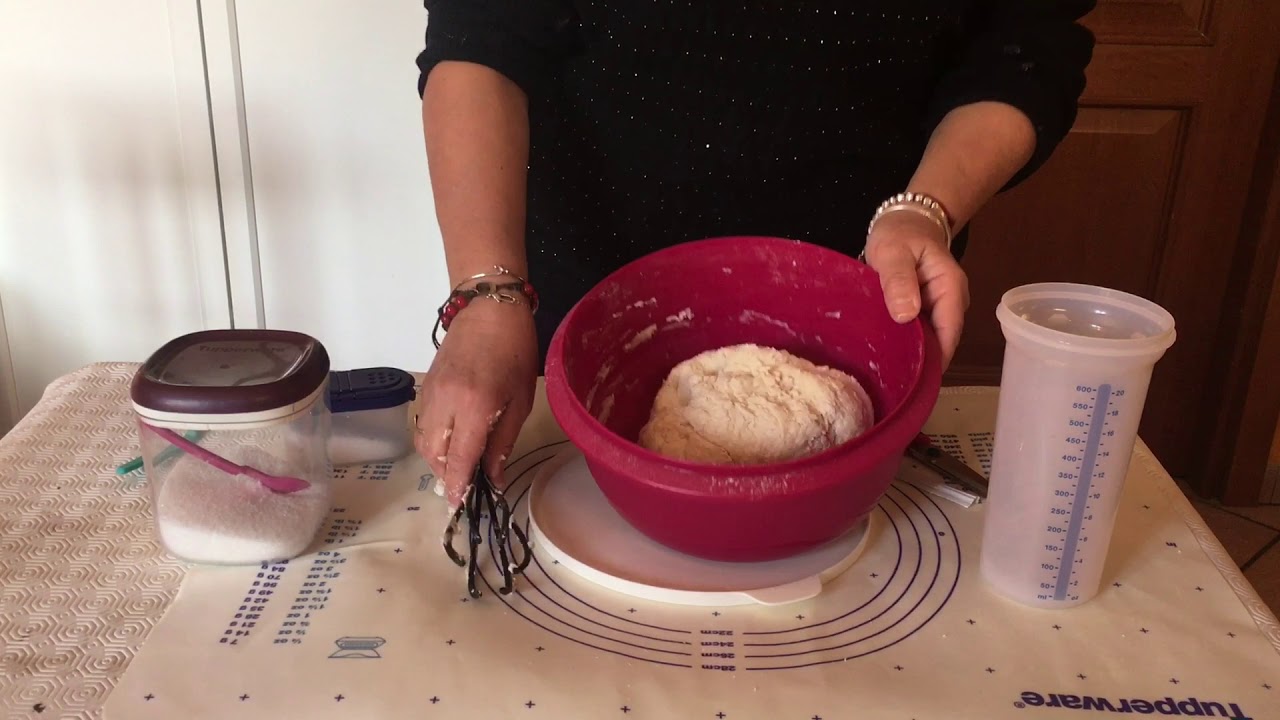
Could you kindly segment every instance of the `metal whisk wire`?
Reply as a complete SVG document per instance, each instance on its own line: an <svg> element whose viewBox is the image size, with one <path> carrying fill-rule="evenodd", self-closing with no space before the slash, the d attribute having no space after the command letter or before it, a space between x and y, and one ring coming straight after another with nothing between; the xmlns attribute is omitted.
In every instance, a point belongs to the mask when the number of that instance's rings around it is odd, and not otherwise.
<svg viewBox="0 0 1280 720"><path fill-rule="evenodd" d="M503 583L498 592L503 595L511 594L514 586L514 576L523 573L531 562L532 554L526 533L513 521L512 512L502 492L495 487L486 473L478 466L463 501L451 517L444 534L443 543L444 549L450 560L460 567L466 567L468 595L478 600L483 594L477 584L480 547L483 541L482 522L486 514L490 522L489 533L497 551ZM467 519L469 553L464 557L453 546L453 541L463 517ZM512 545L513 535L516 542Z"/></svg>

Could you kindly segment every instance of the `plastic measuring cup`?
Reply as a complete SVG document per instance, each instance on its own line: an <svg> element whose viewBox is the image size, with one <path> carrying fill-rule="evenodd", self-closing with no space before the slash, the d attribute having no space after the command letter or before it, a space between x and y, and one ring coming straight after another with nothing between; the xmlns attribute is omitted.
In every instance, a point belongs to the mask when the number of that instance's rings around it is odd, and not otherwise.
<svg viewBox="0 0 1280 720"><path fill-rule="evenodd" d="M1062 283L1043 283L1018 287L1006 293L997 309L1006 344L980 564L981 574L1001 595L1033 607L1063 608L1082 604L1097 595L1118 507L1154 365L1175 340L1174 320L1162 307L1135 295L1093 286Z"/></svg>

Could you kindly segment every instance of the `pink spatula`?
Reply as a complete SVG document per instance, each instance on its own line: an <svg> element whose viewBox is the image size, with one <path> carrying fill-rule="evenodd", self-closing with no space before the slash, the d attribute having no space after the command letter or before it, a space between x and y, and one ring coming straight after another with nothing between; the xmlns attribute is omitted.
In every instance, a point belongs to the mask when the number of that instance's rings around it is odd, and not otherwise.
<svg viewBox="0 0 1280 720"><path fill-rule="evenodd" d="M300 491L310 487L310 483L302 479L294 477L272 475L255 469L237 464L212 452L168 429L148 425L147 427L168 442L196 458L231 475L241 475L254 479L273 492L284 494Z"/></svg>

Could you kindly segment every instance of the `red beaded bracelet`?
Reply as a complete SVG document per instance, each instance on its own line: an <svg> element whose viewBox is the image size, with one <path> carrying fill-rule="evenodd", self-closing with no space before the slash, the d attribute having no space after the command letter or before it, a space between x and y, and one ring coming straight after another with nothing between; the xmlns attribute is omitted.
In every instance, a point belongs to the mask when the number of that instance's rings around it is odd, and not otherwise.
<svg viewBox="0 0 1280 720"><path fill-rule="evenodd" d="M443 331L447 333L452 322L463 309L476 299L485 298L505 304L526 304L532 312L536 312L539 304L538 295L533 285L528 281L507 271L498 266L494 272L473 276L452 290L448 298L437 310L437 318L432 334L432 341L436 348L440 347L439 333ZM479 282L467 289L462 286L479 278L512 277L514 281L505 283Z"/></svg>

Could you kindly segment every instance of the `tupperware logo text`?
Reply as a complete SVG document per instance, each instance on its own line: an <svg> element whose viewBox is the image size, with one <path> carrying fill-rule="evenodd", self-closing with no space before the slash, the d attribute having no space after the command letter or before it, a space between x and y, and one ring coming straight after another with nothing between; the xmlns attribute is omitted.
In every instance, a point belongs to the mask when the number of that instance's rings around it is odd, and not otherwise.
<svg viewBox="0 0 1280 720"><path fill-rule="evenodd" d="M1234 720L1255 720L1237 704L1202 700L1192 697L1181 699L1167 697L1157 700L1132 698L1114 699L1084 695L1060 694L1043 694L1025 690L1013 705L1018 708L1032 708L1039 707L1125 714L1136 714L1173 716L1216 717L1230 718Z"/></svg>

